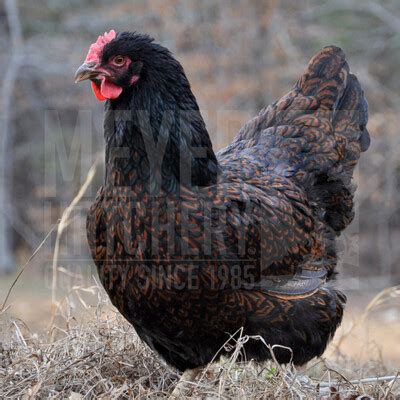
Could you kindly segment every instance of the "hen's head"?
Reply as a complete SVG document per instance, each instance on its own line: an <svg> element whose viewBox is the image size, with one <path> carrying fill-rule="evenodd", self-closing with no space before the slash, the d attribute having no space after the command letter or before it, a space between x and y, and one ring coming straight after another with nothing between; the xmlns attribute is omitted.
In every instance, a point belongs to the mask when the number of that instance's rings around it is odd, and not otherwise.
<svg viewBox="0 0 400 400"><path fill-rule="evenodd" d="M113 30L98 37L98 39L90 47L84 63L77 70L75 76L75 82L90 79L94 93L98 100L115 99L119 97L123 91L132 88L137 82L146 78L151 79L152 74L159 75L163 68L169 61L174 60L168 50L161 46L154 43L152 38L147 35L125 32L117 33Z"/></svg>

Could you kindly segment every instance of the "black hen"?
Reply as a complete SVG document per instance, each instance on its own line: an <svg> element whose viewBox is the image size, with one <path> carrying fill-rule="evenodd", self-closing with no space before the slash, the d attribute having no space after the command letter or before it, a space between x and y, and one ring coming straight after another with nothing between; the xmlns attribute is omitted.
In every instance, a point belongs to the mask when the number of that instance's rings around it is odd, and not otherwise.
<svg viewBox="0 0 400 400"><path fill-rule="evenodd" d="M261 335L268 344L289 347L292 352L280 347L274 352L279 362L301 364L322 354L342 319L345 296L328 284L336 265L335 239L353 218L353 188L351 182L353 171L361 152L368 148L367 104L357 78L351 74L343 52L337 47L326 47L316 54L293 89L279 101L264 109L241 129L233 143L215 155L196 101L182 67L166 48L154 43L150 37L133 33L117 33L110 31L91 46L85 62L77 71L76 80L90 79L97 98L105 101L106 178L89 213L87 228L90 248L102 282L112 302L135 328L140 337L169 363L181 370L207 364L218 351L225 354L224 343L242 328L245 335ZM259 341L249 341L245 347L247 358L263 360L271 357L268 349Z"/></svg>

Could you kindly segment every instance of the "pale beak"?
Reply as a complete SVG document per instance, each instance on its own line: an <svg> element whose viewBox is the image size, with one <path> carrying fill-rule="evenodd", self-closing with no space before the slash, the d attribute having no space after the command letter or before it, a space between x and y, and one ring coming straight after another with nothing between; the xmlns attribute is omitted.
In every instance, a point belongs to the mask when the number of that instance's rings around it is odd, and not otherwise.
<svg viewBox="0 0 400 400"><path fill-rule="evenodd" d="M77 83L81 81L91 79L95 79L101 75L108 75L103 71L101 71L95 68L97 63L93 62L88 62L90 63L83 63L77 70L75 74L75 83Z"/></svg>

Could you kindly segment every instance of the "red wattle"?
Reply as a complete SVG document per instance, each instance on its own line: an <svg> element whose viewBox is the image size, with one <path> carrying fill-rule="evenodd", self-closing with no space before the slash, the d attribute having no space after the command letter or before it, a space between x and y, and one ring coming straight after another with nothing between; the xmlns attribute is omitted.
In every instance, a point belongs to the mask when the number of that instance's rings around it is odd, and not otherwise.
<svg viewBox="0 0 400 400"><path fill-rule="evenodd" d="M99 101L103 101L107 99L114 99L118 98L121 93L123 89L120 87L111 82L106 79L102 79L100 87L95 83L91 82L92 89L96 97Z"/></svg>
<svg viewBox="0 0 400 400"><path fill-rule="evenodd" d="M111 82L106 79L103 79L100 87L101 95L105 97L107 99L115 99L119 97L122 92L123 89L119 86L118 86Z"/></svg>
<svg viewBox="0 0 400 400"><path fill-rule="evenodd" d="M91 81L91 86L94 93L96 97L99 101L103 101L107 99L102 95L99 87L96 83L92 82Z"/></svg>

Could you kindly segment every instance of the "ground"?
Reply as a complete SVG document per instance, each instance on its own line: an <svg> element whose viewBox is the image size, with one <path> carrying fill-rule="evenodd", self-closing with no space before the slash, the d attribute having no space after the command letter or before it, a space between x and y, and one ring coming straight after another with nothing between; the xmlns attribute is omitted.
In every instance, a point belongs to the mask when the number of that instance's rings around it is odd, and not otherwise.
<svg viewBox="0 0 400 400"><path fill-rule="evenodd" d="M0 398L44 398L50 396L75 399L100 397L107 398L126 398L132 396L143 398L150 396L168 397L179 378L177 372L168 367L139 340L132 329L109 304L102 290L95 285L70 287L69 293L58 291L59 307L51 306L51 292L42 275L33 275L31 271L19 280L8 301L9 308L1 314L0 347L0 381L3 392ZM398 306L399 290L393 289L376 298L377 293L361 294L357 292L348 292L349 302L344 321L322 359L312 361L300 371L289 367L281 367L272 362L259 365L252 363L236 363L241 356L240 342L230 358L209 367L197 378L195 383L187 387L187 395L194 396L259 398L273 396L284 399L289 396L311 398L337 395L339 399L352 399L357 395L369 395L375 398L394 398L400 395L400 385L391 378L377 382L377 377L396 376L400 359L400 319ZM12 282L11 278L1 280L1 295L3 299Z"/></svg>

